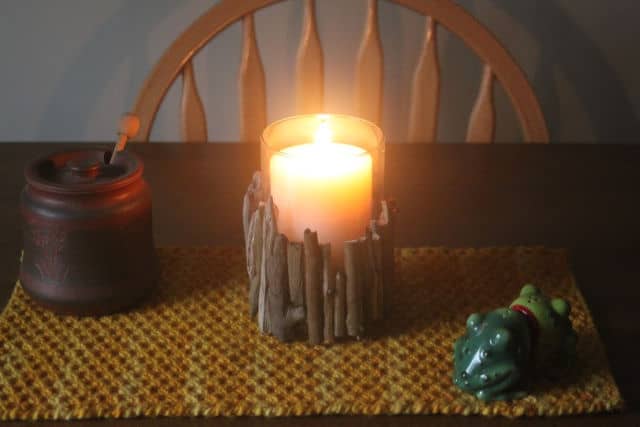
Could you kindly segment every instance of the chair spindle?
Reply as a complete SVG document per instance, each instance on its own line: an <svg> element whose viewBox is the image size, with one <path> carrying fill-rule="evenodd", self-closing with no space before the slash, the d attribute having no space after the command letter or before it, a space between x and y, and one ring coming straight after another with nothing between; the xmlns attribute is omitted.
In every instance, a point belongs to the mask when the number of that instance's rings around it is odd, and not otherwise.
<svg viewBox="0 0 640 427"><path fill-rule="evenodd" d="M203 105L200 97L198 91L192 63L193 58L190 58L184 65L182 71L182 87L181 110L181 137L183 142L196 143L205 143L208 139L206 118Z"/></svg>
<svg viewBox="0 0 640 427"><path fill-rule="evenodd" d="M381 118L382 102L383 80L383 54L379 31L378 20L378 7L377 0L369 0L367 18L363 38L360 47L356 67L355 85L356 89L355 97L356 111L358 115L377 124L380 124Z"/></svg>
<svg viewBox="0 0 640 427"><path fill-rule="evenodd" d="M489 65L485 65L484 69L478 97L472 111L469 122L466 139L467 143L490 143L494 141L495 133L495 110L493 92L494 75Z"/></svg>
<svg viewBox="0 0 640 427"><path fill-rule="evenodd" d="M318 33L317 27L315 7L315 0L305 0L305 6L303 30L297 55L296 78L296 109L299 114L317 113L324 111L324 60L322 48Z"/></svg>
<svg viewBox="0 0 640 427"><path fill-rule="evenodd" d="M263 66L258 48L256 39L253 13L243 16L243 42L242 59L239 78L240 106L240 129L242 142L259 143L261 133L266 125L266 97L265 78Z"/></svg>
<svg viewBox="0 0 640 427"><path fill-rule="evenodd" d="M437 45L437 29L435 20L427 17L425 36L419 59L415 69L412 83L408 141L413 143L417 142L432 143L436 141L438 121L438 116L440 97L440 68Z"/></svg>

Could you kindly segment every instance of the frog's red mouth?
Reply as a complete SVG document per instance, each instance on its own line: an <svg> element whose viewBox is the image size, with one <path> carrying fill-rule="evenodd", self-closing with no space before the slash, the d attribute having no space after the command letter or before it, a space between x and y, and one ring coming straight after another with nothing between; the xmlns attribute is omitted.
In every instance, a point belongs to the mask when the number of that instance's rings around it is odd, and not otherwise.
<svg viewBox="0 0 640 427"><path fill-rule="evenodd" d="M537 319L532 311L528 307L521 305L517 304L510 307L510 309L519 313L525 316L529 329L531 337L531 344L530 348L531 356L531 360L533 360L533 355L537 346L538 338L540 330L540 326Z"/></svg>

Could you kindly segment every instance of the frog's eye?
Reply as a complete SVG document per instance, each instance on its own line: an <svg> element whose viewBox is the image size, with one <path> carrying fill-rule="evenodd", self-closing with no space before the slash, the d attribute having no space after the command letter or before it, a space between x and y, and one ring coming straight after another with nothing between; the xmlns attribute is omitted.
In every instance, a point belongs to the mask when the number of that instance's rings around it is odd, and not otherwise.
<svg viewBox="0 0 640 427"><path fill-rule="evenodd" d="M560 315L563 316L569 316L570 312L570 307L569 303L565 300L560 298L556 298L551 301L551 305L554 311Z"/></svg>
<svg viewBox="0 0 640 427"><path fill-rule="evenodd" d="M536 287L532 284L526 284L526 286L525 284L521 290L520 295L521 296L527 296L536 295L540 293L537 287Z"/></svg>
<svg viewBox="0 0 640 427"><path fill-rule="evenodd" d="M477 313L474 313L469 316L466 323L467 329L471 331L475 331L480 325L483 319L483 316Z"/></svg>

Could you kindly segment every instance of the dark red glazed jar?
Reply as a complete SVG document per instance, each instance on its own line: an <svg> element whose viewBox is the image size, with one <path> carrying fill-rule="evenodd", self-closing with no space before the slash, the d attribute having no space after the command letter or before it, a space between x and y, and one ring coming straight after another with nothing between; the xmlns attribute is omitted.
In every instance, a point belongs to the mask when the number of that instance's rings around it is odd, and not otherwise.
<svg viewBox="0 0 640 427"><path fill-rule="evenodd" d="M103 315L129 308L144 298L156 284L158 270L152 234L151 193L142 176L143 164L134 154L124 151L119 154L113 165L105 164L111 152L96 149L57 153L34 161L25 168L26 185L21 195L21 212L24 224L24 250L20 273L20 280L25 291L37 302L57 312L82 315Z"/></svg>

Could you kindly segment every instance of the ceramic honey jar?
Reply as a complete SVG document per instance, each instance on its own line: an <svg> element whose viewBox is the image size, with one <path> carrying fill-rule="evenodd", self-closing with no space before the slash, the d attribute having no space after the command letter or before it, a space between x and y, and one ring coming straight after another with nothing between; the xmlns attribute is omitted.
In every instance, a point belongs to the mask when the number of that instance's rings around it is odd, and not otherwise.
<svg viewBox="0 0 640 427"><path fill-rule="evenodd" d="M143 178L143 163L133 153L123 151L109 164L111 152L107 150L91 149L56 153L36 160L25 166L26 184L21 194L20 207L23 223L23 257L20 272L20 281L24 289L35 301L55 312L82 315L104 315L129 308L142 300L151 290L157 281L158 269L152 233L152 207L150 190Z"/></svg>

